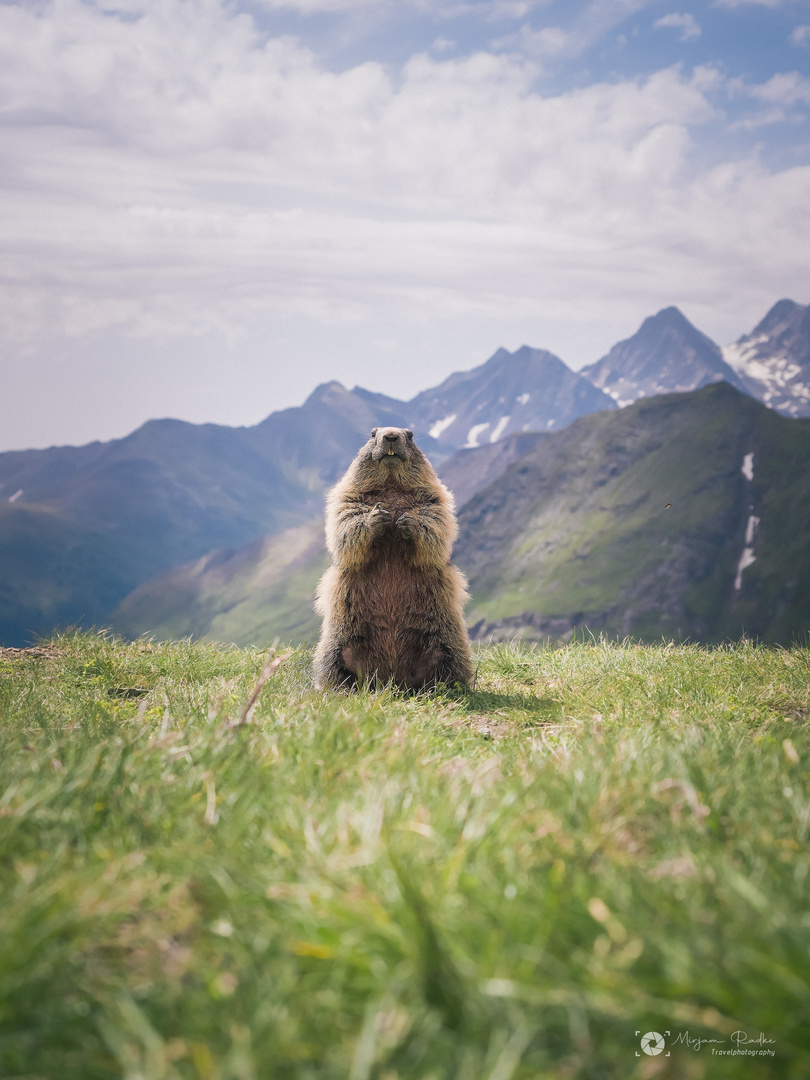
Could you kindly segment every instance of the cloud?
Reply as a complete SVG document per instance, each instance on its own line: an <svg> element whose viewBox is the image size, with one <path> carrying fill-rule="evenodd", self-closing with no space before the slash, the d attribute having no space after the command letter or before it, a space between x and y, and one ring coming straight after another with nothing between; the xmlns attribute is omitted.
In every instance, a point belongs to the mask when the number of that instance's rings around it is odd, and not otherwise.
<svg viewBox="0 0 810 1080"><path fill-rule="evenodd" d="M256 0L259 6L268 10L294 10L305 15L323 12L348 12L371 7L381 7L386 0Z"/></svg>
<svg viewBox="0 0 810 1080"><path fill-rule="evenodd" d="M582 55L628 17L650 5L654 0L590 0L568 27L548 26L537 28L527 23L523 25L517 33L507 36L494 43L495 49L516 48L529 55L541 58L568 58Z"/></svg>
<svg viewBox="0 0 810 1080"><path fill-rule="evenodd" d="M740 117L730 126L730 130L752 130L772 124L789 121L800 122L807 118L807 112L801 107L810 105L810 80L796 72L777 73L764 83L752 84L743 79L729 80L726 89L731 96L746 97L755 101L763 102L772 107Z"/></svg>
<svg viewBox="0 0 810 1080"><path fill-rule="evenodd" d="M491 21L523 18L535 8L547 5L552 0L396 0L397 7L408 7L427 13L433 17L452 18L473 14ZM290 10L305 15L320 13L339 13L354 12L367 8L393 8L392 0L255 0L258 6L267 10Z"/></svg>
<svg viewBox="0 0 810 1080"><path fill-rule="evenodd" d="M768 102L787 106L798 104L810 104L810 80L796 72L776 74L764 84L747 86L748 93L753 97Z"/></svg>
<svg viewBox="0 0 810 1080"><path fill-rule="evenodd" d="M175 339L193 364L194 342L222 341L233 355L296 357L296 375L309 385L317 356L339 378L338 352L377 371L405 372L402 386L434 382L441 348L469 349L472 363L517 334L583 363L664 303L681 303L712 332L721 318L739 333L749 328L751 310L805 281L810 237L810 168L771 170L754 157L700 164L700 130L722 122L715 100L725 85L716 70L668 68L641 79L619 79L558 93L537 90L534 67L517 57L481 52L455 59L418 54L396 71L370 61L333 73L293 37L264 37L250 18L212 0L159 0L120 16L71 0L34 7L0 6L0 249L0 330L6 359L63 354L65 348L157 352ZM748 93L772 105L806 101L806 79L781 75ZM401 363L375 367L374 341L398 339Z"/></svg>
<svg viewBox="0 0 810 1080"><path fill-rule="evenodd" d="M653 24L654 28L669 28L681 30L680 41L687 42L696 39L701 36L702 30L692 14L688 13L679 14L673 13L656 20Z"/></svg>
<svg viewBox="0 0 810 1080"><path fill-rule="evenodd" d="M799 45L810 44L810 25L802 25L795 28L791 35L791 40L793 44Z"/></svg>
<svg viewBox="0 0 810 1080"><path fill-rule="evenodd" d="M795 2L795 0L714 0L717 6L734 8L749 5L756 5L770 8L787 7Z"/></svg>

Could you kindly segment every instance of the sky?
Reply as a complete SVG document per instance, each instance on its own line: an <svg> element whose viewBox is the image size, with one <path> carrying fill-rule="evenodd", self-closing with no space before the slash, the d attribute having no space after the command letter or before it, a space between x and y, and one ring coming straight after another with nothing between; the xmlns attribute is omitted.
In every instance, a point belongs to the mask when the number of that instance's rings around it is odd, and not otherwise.
<svg viewBox="0 0 810 1080"><path fill-rule="evenodd" d="M22 0L0 0L0 451L121 437L153 416L235 425L256 423L272 411L301 403L319 383L333 379L406 399L450 374L483 363L499 346L548 348L576 370L635 332L644 318L672 304L721 345L749 332L780 297L810 303L810 0Z"/></svg>

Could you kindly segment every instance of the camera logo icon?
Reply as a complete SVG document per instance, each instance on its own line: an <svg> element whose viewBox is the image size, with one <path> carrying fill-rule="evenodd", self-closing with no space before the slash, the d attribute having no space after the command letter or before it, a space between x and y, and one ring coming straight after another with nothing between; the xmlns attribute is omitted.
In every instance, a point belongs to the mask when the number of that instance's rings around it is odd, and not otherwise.
<svg viewBox="0 0 810 1080"><path fill-rule="evenodd" d="M656 1056L663 1052L665 1048L665 1041L663 1036L657 1032L647 1032L641 1039L641 1048L648 1056Z"/></svg>

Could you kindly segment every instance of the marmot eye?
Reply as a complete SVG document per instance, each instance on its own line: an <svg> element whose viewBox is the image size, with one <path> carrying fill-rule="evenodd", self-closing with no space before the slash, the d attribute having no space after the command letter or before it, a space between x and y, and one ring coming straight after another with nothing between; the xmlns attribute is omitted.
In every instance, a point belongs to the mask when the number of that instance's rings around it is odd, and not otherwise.
<svg viewBox="0 0 810 1080"><path fill-rule="evenodd" d="M379 429L376 427L371 429L371 437L375 437Z"/></svg>

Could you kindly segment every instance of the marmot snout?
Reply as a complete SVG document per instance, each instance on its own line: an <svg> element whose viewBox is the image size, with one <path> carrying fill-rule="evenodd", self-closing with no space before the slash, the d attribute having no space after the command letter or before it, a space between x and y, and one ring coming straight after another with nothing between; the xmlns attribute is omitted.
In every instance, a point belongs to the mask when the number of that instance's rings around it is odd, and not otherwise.
<svg viewBox="0 0 810 1080"><path fill-rule="evenodd" d="M373 460L378 461L384 458L396 457L401 460L407 460L408 444L413 445L413 432L408 429L386 428L374 428L371 433L373 442L371 454Z"/></svg>

